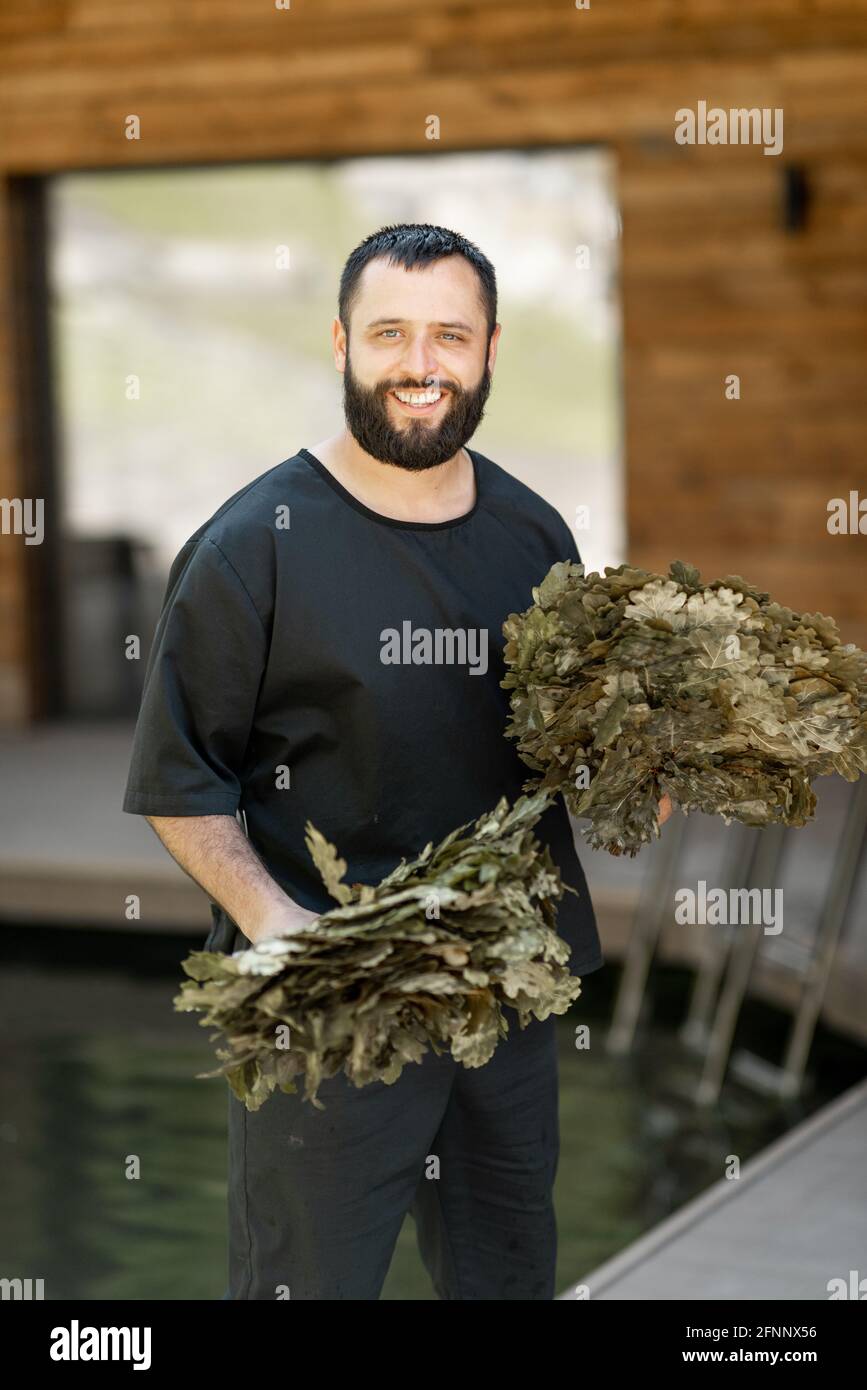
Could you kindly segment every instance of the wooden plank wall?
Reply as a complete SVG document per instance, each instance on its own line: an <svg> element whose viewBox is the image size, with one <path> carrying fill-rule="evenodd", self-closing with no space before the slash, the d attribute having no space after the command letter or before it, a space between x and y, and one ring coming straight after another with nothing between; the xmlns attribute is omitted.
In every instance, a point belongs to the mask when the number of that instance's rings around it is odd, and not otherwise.
<svg viewBox="0 0 867 1390"><path fill-rule="evenodd" d="M864 537L827 534L827 499L866 487L863 462L867 403L867 0L593 0L585 10L566 0L443 0L432 6L407 7L403 0L292 0L288 9L236 0L151 0L145 5L118 5L115 0L7 0L0 14L0 255L9 212L7 176L81 168L429 150L424 121L433 112L441 118L441 149L524 147L545 143L606 142L617 154L623 217L624 411L630 560L656 569L681 556L709 575L738 570L796 608L818 608L838 616L846 637L867 646ZM21 545L0 536L0 721L26 720L35 710L21 610L26 586ZM680 146L672 139L677 108L708 106L784 109L784 150L777 158L756 147ZM9 281L15 269L4 255L0 294L0 496L17 493L22 475L15 389L8 364L17 347ZM783 168L790 163L803 169L811 196L806 228L793 236L783 228ZM724 378L740 376L741 400L725 400ZM141 140L124 139L124 119L140 116Z"/></svg>
<svg viewBox="0 0 867 1390"><path fill-rule="evenodd" d="M29 674L31 667L30 652L25 633L25 615L29 599L26 583L28 557L20 537L3 534L0 530L0 723L19 723L29 715L33 707ZM7 180L0 175L0 499L22 496L21 444L18 432L18 395L15 374L12 272L13 268L11 215L12 203Z"/></svg>

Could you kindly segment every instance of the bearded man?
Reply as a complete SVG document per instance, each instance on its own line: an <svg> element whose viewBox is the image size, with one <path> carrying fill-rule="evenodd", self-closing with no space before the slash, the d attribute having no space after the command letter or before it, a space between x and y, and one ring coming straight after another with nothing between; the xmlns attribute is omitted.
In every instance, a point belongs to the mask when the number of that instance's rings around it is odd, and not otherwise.
<svg viewBox="0 0 867 1390"><path fill-rule="evenodd" d="M346 882L376 883L405 858L520 791L528 772L503 732L510 708L503 688L502 621L531 603L531 591L555 561L580 558L571 531L550 503L469 445L488 400L500 334L495 271L486 256L463 236L434 225L397 225L375 232L351 253L342 273L332 336L335 367L343 374L345 426L297 452L234 494L183 546L173 564L147 670L123 809L146 817L169 851L211 900L213 927L205 948L229 952L296 929L332 906L305 849L304 825L310 819L347 861ZM485 1066L472 1070L430 1051L393 1083L354 1087L341 1072L319 1087L325 1111L278 1091L255 1113L229 1095L229 1284L226 1299L377 1300L404 1217L413 1212L423 1261L442 1300L552 1300L557 1230L552 1195L559 1149L555 1018L513 1027ZM581 977L603 966L595 918L565 807L558 799L536 826L573 893L561 900L558 928L571 947L570 970ZM446 661L398 645L385 660L386 633L457 634Z"/></svg>

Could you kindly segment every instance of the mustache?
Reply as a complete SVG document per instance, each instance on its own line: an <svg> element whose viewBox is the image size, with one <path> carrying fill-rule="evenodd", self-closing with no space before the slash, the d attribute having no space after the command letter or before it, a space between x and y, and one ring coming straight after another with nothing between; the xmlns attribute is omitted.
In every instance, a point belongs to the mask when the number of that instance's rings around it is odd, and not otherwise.
<svg viewBox="0 0 867 1390"><path fill-rule="evenodd" d="M378 389L383 395L393 390L422 391L435 387L441 390L447 390L456 395L460 394L462 389L455 383L443 378L433 378L420 383L414 381L410 382L404 381L380 383Z"/></svg>

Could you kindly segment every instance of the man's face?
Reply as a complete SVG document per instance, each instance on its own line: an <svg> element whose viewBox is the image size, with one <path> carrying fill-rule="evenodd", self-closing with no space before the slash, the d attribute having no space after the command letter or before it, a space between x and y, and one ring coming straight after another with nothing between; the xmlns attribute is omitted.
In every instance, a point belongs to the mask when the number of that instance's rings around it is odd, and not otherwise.
<svg viewBox="0 0 867 1390"><path fill-rule="evenodd" d="M344 364L344 408L347 426L361 449L380 461L411 470L431 469L453 457L474 434L484 414L500 328L497 324L488 352L487 327L475 271L463 257L456 255L410 271L377 258L364 269L351 319L352 361L348 337L338 332L334 345Z"/></svg>

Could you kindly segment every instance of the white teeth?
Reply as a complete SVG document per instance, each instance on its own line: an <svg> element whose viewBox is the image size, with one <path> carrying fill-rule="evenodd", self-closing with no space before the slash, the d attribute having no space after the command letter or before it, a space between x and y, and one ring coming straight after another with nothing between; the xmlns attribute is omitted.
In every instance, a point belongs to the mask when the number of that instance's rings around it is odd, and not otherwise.
<svg viewBox="0 0 867 1390"><path fill-rule="evenodd" d="M441 393L440 389L434 389L426 392L409 392L395 391L394 393L401 402L415 406L419 406L434 403L440 399Z"/></svg>

